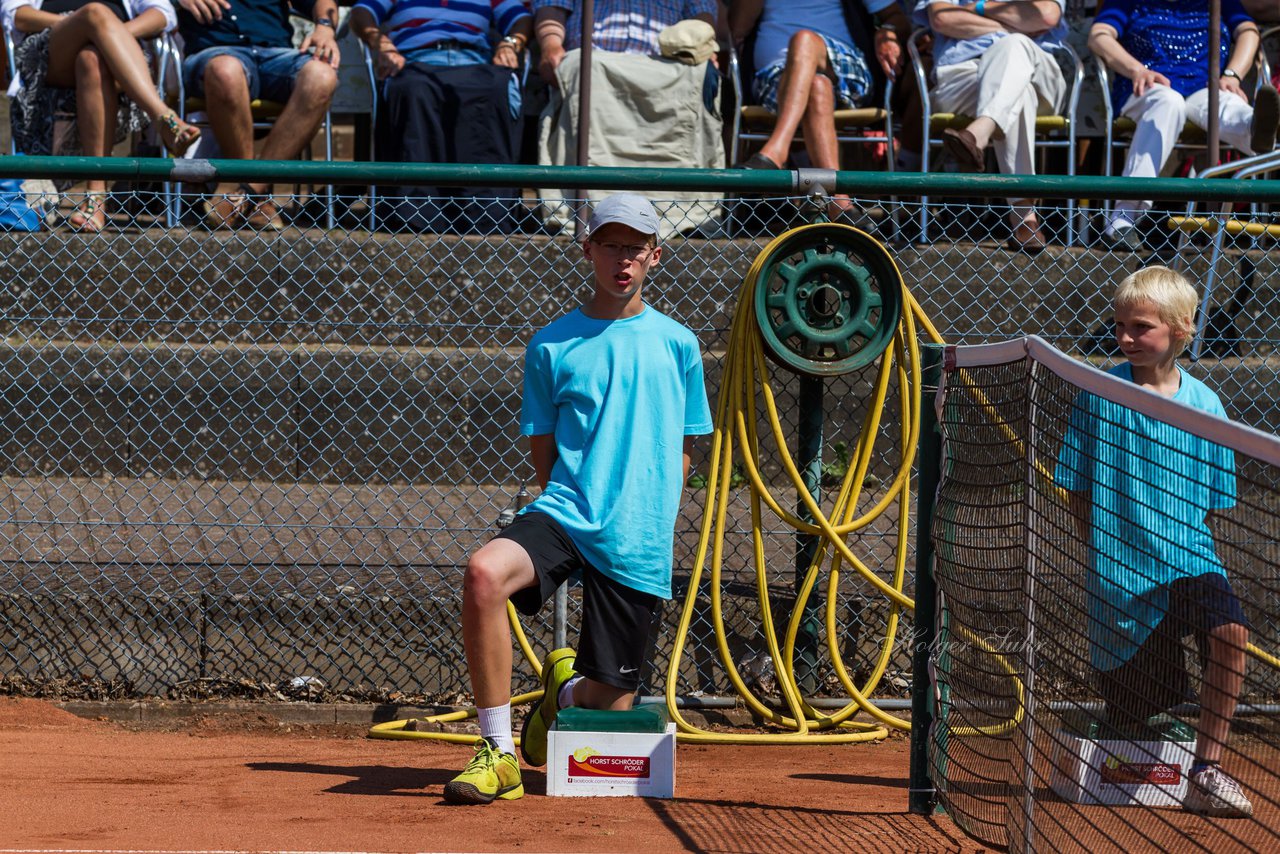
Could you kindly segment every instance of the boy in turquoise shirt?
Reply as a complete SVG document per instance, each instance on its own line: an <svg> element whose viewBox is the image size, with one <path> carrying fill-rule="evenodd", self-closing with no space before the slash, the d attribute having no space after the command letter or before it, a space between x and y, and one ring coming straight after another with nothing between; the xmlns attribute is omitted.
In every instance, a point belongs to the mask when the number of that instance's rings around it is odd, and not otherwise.
<svg viewBox="0 0 1280 854"><path fill-rule="evenodd" d="M662 599L670 598L674 529L694 436L712 432L698 341L691 331L642 302L644 280L661 259L658 216L647 198L620 193L596 205L582 250L593 267L593 295L581 306L556 320L533 336L526 353L520 432L529 436L531 459L543 492L516 520L470 558L464 579L463 638L482 736L474 759L443 790L446 801L479 804L522 797L523 791L511 727L512 642L505 609L508 599L524 614L533 615L564 580L580 576L584 590L580 650L559 649L549 653L542 665L543 700L526 714L520 749L529 765L546 764L547 733L561 707L628 710L639 687L651 626Z"/></svg>
<svg viewBox="0 0 1280 854"><path fill-rule="evenodd" d="M1194 633L1204 665L1197 747L1184 806L1191 811L1218 816L1249 816L1253 807L1236 782L1219 767L1243 681L1248 634L1247 621L1215 550L1206 515L1235 504L1234 458L1230 450L1087 392L1075 402L1054 478L1070 495L1070 504L1088 544L1091 655L1112 725L1139 728L1149 717L1182 701L1190 691L1181 638ZM1217 395L1174 362L1191 339L1198 294L1182 275L1163 267L1148 267L1129 276L1118 286L1114 300L1116 339L1125 360L1110 373L1189 406L1226 417Z"/></svg>

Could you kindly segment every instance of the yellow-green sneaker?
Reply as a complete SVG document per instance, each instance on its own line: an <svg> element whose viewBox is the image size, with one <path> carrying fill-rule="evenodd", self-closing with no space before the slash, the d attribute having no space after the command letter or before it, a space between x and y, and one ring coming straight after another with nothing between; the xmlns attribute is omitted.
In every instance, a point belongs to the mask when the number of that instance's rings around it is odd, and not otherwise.
<svg viewBox="0 0 1280 854"><path fill-rule="evenodd" d="M539 704L527 713L522 726L520 748L525 761L532 766L545 766L547 759L547 734L559 711L558 695L562 686L575 675L574 664L576 660L576 654L573 649L563 648L549 652L542 664L542 681L544 694Z"/></svg>
<svg viewBox="0 0 1280 854"><path fill-rule="evenodd" d="M457 804L487 804L496 799L510 800L521 798L524 794L519 763L513 754L500 751L489 739L481 738L476 745L476 753L459 775L445 785L443 794L446 802Z"/></svg>

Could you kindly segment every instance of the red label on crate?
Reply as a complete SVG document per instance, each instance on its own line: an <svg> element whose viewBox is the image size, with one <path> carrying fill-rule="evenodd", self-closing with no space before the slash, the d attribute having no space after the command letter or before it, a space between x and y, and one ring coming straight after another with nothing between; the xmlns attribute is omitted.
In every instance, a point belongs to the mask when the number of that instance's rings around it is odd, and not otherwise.
<svg viewBox="0 0 1280 854"><path fill-rule="evenodd" d="M647 779L650 775L650 759L646 756L615 756L592 753L584 756L573 755L569 756L568 773L569 778L608 778ZM591 749L576 751L582 755Z"/></svg>
<svg viewBox="0 0 1280 854"><path fill-rule="evenodd" d="M1100 770L1101 782L1117 785L1152 784L1165 785L1177 785L1182 779L1181 765L1161 762L1147 763L1138 763L1130 762L1119 757L1111 756L1104 762Z"/></svg>

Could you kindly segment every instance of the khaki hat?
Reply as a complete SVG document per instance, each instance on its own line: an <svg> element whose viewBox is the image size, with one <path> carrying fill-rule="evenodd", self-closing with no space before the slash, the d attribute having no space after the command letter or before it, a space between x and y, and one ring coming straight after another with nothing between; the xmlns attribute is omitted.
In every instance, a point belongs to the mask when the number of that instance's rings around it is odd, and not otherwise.
<svg viewBox="0 0 1280 854"><path fill-rule="evenodd" d="M686 19L666 28L659 33L658 40L661 56L691 65L699 65L705 63L718 51L719 47L714 28L704 21L693 19Z"/></svg>

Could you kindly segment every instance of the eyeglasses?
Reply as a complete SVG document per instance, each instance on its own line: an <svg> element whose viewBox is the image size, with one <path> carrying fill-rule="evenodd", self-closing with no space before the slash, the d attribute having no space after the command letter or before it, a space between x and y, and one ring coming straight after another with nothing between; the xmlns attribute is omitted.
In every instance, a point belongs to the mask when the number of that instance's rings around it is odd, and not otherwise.
<svg viewBox="0 0 1280 854"><path fill-rule="evenodd" d="M639 259L655 247L647 244L628 244L606 243L591 241L595 245L608 254L625 258L630 258Z"/></svg>

